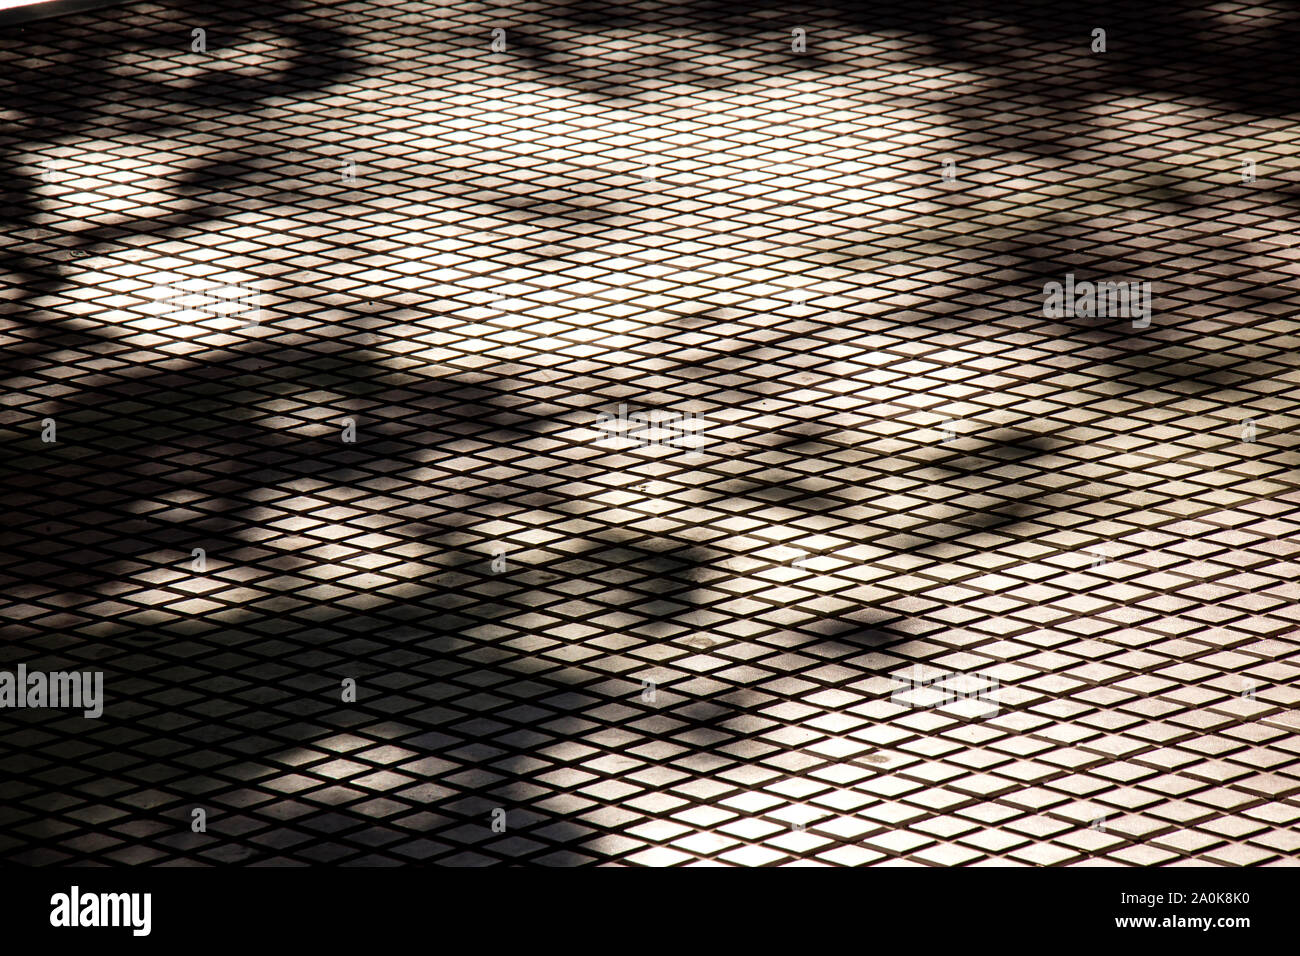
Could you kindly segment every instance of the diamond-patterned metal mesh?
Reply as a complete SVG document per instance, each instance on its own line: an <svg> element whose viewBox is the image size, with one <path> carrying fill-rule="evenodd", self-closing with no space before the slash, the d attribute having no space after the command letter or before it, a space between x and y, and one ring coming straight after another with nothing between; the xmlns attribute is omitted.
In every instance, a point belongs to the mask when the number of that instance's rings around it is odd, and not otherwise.
<svg viewBox="0 0 1300 956"><path fill-rule="evenodd" d="M104 717L53 710L0 710L0 856L13 863L204 864L1292 864L1300 847L1300 624L1299 321L1296 317L1296 12L1293 6L974 2L843 4L303 2L268 0L252 6L144 2L0 30L4 393L3 666L104 671ZM1043 317L1043 284L1065 277L1151 282L1152 320ZM976 674L997 684L996 714L968 700L927 705L908 679ZM619 410L656 426L627 438ZM1107 29L1107 53L1091 53L1093 27Z"/></svg>

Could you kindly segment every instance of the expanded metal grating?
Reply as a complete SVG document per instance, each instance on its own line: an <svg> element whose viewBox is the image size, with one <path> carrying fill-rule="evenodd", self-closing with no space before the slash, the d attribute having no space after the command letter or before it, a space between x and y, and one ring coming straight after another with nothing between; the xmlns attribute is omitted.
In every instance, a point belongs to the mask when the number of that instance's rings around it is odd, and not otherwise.
<svg viewBox="0 0 1300 956"><path fill-rule="evenodd" d="M1296 8L1292 5L956 2L855 4L295 2L211 5L177 0L0 28L4 527L0 559L4 669L103 671L104 713L0 708L0 859L26 864L960 864L1287 865L1300 860L1300 522ZM1045 286L1070 281L1151 283L1150 318L1044 316Z"/></svg>

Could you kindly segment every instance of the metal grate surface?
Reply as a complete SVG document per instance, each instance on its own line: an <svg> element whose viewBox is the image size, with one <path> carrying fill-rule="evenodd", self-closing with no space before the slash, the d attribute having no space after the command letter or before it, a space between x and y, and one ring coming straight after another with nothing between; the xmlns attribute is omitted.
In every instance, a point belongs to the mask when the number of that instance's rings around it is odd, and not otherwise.
<svg viewBox="0 0 1300 956"><path fill-rule="evenodd" d="M1297 314L1297 11L1293 5L967 2L849 4L303 2L214 5L176 0L0 29L0 151L4 158L0 334L5 360L0 568L4 669L103 671L104 716L49 709L0 709L0 859L33 864L1108 864L1287 865L1300 860L1300 458L1300 321ZM1044 285L1073 279L1151 283L1150 325L1122 317L1044 317Z"/></svg>

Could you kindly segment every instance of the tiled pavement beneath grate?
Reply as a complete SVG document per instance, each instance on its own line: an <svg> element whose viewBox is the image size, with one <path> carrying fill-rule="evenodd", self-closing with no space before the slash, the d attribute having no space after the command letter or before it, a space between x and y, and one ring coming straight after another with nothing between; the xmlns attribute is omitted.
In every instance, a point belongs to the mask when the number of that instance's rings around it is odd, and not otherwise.
<svg viewBox="0 0 1300 956"><path fill-rule="evenodd" d="M1291 864L1300 858L1300 457L1300 320L1296 316L1296 9L1289 5L970 2L854 5L342 2L143 3L0 30L3 181L3 667L104 672L104 715L49 709L0 710L0 857L13 863L203 864ZM1045 317L1044 283L1150 282L1150 317Z"/></svg>

